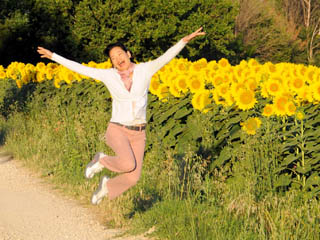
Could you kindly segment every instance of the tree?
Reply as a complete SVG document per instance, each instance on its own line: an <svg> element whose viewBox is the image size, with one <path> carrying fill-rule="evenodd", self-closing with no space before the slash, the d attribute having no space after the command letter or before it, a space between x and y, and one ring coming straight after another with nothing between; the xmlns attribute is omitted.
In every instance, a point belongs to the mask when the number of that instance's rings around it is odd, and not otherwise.
<svg viewBox="0 0 320 240"><path fill-rule="evenodd" d="M103 53L104 48L109 44L116 41L123 41L133 53L135 58L140 61L144 61L158 56L166 50L175 42L185 35L193 31L200 26L204 26L204 30L207 32L205 39L198 39L192 42L183 52L189 58L194 58L205 57L208 59L218 59L222 57L231 57L235 55L235 49L231 47L235 39L233 31L234 27L234 20L237 13L237 9L233 1L207 0L132 0L114 1L92 0L84 0L76 7L75 14L75 20L72 28L72 32L83 49L86 56L82 55L81 59L87 60L91 59L105 60Z"/></svg>
<svg viewBox="0 0 320 240"><path fill-rule="evenodd" d="M306 53L306 63L313 64L320 63L320 58L317 54L320 50L320 2L317 0L280 0L280 6L284 11L285 15L293 25L297 26L300 30L300 34L298 36L302 42L301 45Z"/></svg>
<svg viewBox="0 0 320 240"><path fill-rule="evenodd" d="M284 61L289 62L294 62L294 59L298 52L301 51L297 35L299 34L299 30L295 29L277 8L275 1L267 1L263 0L259 1L255 0L238 0L240 8L239 13L236 19L236 23L235 34L242 37L244 44L253 54L257 58L262 62L270 61L275 62L280 62Z"/></svg>
<svg viewBox="0 0 320 240"><path fill-rule="evenodd" d="M73 2L70 0L62 0L58 1L52 0L1 0L0 21L0 56L1 54L0 64L5 66L14 61L29 62L34 63L39 61L39 56L36 51L37 45L42 45L60 50L60 52L66 52L65 50L73 47L75 42L71 40L69 28L71 24L71 16L69 12L73 9Z"/></svg>

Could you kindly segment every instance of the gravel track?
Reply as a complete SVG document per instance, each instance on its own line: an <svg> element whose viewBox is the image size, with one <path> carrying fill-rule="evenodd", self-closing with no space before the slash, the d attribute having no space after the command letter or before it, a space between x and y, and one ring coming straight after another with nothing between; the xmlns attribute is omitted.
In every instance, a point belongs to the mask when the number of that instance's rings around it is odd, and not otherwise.
<svg viewBox="0 0 320 240"><path fill-rule="evenodd" d="M99 223L92 213L86 208L80 205L74 200L65 197L58 194L39 178L23 167L18 161L14 160L9 156L0 156L0 240L66 240L104 240L108 239L127 240L144 240L144 237L115 237L121 233L121 230L113 229L107 229Z"/></svg>

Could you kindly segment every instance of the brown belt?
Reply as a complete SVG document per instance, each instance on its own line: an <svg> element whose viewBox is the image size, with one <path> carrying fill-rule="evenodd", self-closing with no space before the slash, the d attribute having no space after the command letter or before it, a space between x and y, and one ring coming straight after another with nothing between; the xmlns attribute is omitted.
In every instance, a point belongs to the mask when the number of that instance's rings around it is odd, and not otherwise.
<svg viewBox="0 0 320 240"><path fill-rule="evenodd" d="M130 130L138 131L142 131L145 130L146 126L146 124L136 125L130 126L124 125L120 123L114 122L110 122L119 126L120 126L124 127Z"/></svg>

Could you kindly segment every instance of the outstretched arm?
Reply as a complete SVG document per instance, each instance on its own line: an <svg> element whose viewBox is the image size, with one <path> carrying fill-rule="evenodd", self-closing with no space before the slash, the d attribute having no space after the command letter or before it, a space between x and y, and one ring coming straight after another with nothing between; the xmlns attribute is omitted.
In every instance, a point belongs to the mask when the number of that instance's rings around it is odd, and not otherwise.
<svg viewBox="0 0 320 240"><path fill-rule="evenodd" d="M40 55L41 58L47 58L56 62L75 72L95 79L102 80L101 76L105 76L105 73L101 75L101 69L94 68L85 66L81 64L74 61L72 61L52 52L49 50L42 47L38 47L37 51Z"/></svg>
<svg viewBox="0 0 320 240"><path fill-rule="evenodd" d="M41 58L47 58L51 60L52 58L53 53L49 50L42 47L38 47L37 51L40 55Z"/></svg>
<svg viewBox="0 0 320 240"><path fill-rule="evenodd" d="M202 36L206 34L203 30L202 32L203 28L204 27L201 27L194 32L189 35L185 36L182 40L187 43L193 39L199 36Z"/></svg>
<svg viewBox="0 0 320 240"><path fill-rule="evenodd" d="M183 38L177 43L172 47L166 51L163 55L156 59L150 62L150 71L152 75L154 74L170 61L177 55L178 55L180 51L184 48L186 44L196 37L205 35L206 33L202 31L203 28L201 27L194 32L188 35Z"/></svg>

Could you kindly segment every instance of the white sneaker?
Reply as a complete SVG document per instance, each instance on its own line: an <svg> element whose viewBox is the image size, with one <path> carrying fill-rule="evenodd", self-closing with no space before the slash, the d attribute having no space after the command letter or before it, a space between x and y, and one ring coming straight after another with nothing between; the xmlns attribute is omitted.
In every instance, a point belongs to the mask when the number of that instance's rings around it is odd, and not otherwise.
<svg viewBox="0 0 320 240"><path fill-rule="evenodd" d="M103 176L100 181L98 188L94 193L91 200L92 204L96 205L100 203L103 198L108 194L107 183L107 181L110 179L106 176Z"/></svg>
<svg viewBox="0 0 320 240"><path fill-rule="evenodd" d="M100 152L98 152L94 157L92 161L91 162L87 164L85 171L85 177L87 178L91 178L97 173L101 171L104 167L99 161L102 157L107 156L104 153Z"/></svg>

